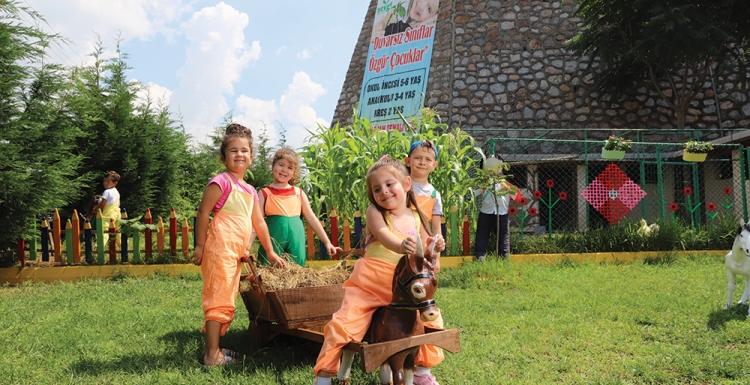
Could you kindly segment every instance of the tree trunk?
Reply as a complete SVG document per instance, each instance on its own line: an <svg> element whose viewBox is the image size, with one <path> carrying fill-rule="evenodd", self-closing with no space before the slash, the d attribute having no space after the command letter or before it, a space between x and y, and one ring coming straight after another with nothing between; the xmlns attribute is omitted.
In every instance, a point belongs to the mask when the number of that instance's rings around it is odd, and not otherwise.
<svg viewBox="0 0 750 385"><path fill-rule="evenodd" d="M683 109L675 109L675 117L677 121L677 127L678 129L685 128L685 124L686 108L681 108Z"/></svg>

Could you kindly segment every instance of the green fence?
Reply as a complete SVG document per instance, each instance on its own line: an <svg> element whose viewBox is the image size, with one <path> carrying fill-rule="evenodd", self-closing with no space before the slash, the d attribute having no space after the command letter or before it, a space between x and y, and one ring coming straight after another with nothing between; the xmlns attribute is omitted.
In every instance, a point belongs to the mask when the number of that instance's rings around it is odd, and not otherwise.
<svg viewBox="0 0 750 385"><path fill-rule="evenodd" d="M489 138L482 147L486 155L494 154L510 164L509 181L519 187L525 199L521 202L513 202L511 212L511 224L525 233L542 234L561 231L584 231L588 228L644 219L648 222L680 219L694 227L709 226L720 220L728 220L739 223L748 221L747 193L750 150L739 144L721 144L722 140L714 140L714 149L703 162L683 161L683 141L694 137L695 131L685 132L668 131L660 133L632 130L625 133L600 130L595 135L588 131L579 131L574 135L585 138L580 140L555 139L555 135L535 135L527 131L520 138L522 130L504 132L517 137ZM605 159L602 155L603 140L609 133L635 140L622 160ZM644 140L656 137L670 139L670 134L680 142L656 142ZM726 136L711 130L713 137L721 138ZM572 131L566 130L569 137Z"/></svg>

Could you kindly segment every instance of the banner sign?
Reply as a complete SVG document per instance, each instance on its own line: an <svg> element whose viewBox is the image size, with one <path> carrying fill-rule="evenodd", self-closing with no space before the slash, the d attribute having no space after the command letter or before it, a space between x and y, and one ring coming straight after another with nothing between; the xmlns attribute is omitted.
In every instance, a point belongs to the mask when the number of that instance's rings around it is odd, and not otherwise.
<svg viewBox="0 0 750 385"><path fill-rule="evenodd" d="M374 128L403 131L403 122L399 113L406 117L418 116L423 106L430 66L439 0L379 0L374 20L373 28L358 106L360 118L367 118Z"/></svg>

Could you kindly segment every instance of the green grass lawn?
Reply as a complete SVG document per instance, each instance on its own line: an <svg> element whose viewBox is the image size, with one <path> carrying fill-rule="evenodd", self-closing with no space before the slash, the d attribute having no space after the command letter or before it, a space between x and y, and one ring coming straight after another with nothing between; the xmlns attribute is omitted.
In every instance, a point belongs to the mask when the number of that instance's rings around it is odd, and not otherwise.
<svg viewBox="0 0 750 385"><path fill-rule="evenodd" d="M441 272L437 303L444 313L446 326L460 329L462 351L454 355L446 352L446 360L433 370L442 385L469 384L617 384L750 383L750 321L746 319L747 305L722 310L727 288L723 261L713 257L667 258L629 264L562 263L555 265L515 264L491 260ZM287 336L278 337L262 350L250 349L247 312L239 298L235 320L221 344L246 354L244 366L205 369L199 361L202 346L200 292L202 283L198 275L175 278L158 276L50 284L37 284L0 288L0 384L309 384L320 344ZM376 374L365 374L355 368L352 383L378 385ZM739 280L734 300L738 300L745 280Z"/></svg>

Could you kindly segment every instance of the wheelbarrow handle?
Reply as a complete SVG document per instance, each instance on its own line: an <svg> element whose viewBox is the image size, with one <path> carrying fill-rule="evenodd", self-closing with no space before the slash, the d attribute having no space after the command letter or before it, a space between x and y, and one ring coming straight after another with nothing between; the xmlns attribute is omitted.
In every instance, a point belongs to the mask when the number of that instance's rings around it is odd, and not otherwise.
<svg viewBox="0 0 750 385"><path fill-rule="evenodd" d="M255 266L256 262L255 255L251 254L249 257L249 262L243 262L243 264L247 264L252 275L255 281L258 282L260 281L260 276Z"/></svg>

